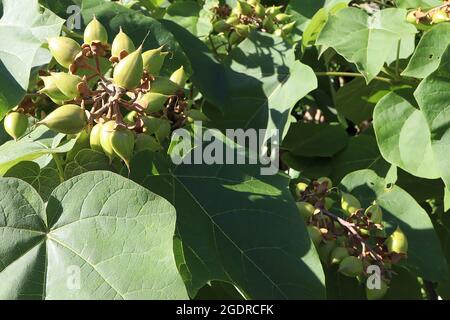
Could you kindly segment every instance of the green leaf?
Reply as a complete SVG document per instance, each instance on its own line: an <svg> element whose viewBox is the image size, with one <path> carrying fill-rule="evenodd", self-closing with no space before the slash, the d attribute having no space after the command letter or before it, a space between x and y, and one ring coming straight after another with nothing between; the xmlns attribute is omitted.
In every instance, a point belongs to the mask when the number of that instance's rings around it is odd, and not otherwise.
<svg viewBox="0 0 450 320"><path fill-rule="evenodd" d="M60 183L60 178L57 169L53 168L52 166L48 166L41 169L37 163L30 161L22 161L17 164L9 169L4 175L4 177L13 177L18 178L28 183L35 188L44 201L48 200L51 193Z"/></svg>
<svg viewBox="0 0 450 320"><path fill-rule="evenodd" d="M398 7L403 8L423 8L421 9L435 7L442 4L442 0L397 0L395 1Z"/></svg>
<svg viewBox="0 0 450 320"><path fill-rule="evenodd" d="M324 280L322 268L316 252L307 233L305 226L298 213L293 198L288 189L288 179L285 175L261 176L257 165L191 165L185 164L172 168L161 156L147 151L137 155L131 165L131 175L134 180L170 200L177 210L177 230L183 243L185 279L191 296L195 296L198 290L211 280L218 280L232 283L247 297L254 299L298 299L303 298L316 299L324 297Z"/></svg>
<svg viewBox="0 0 450 320"><path fill-rule="evenodd" d="M260 129L278 129L281 137L285 135L288 128L290 112L296 103L308 93L317 87L317 80L312 69L295 59L295 49L291 47L277 38L267 34L252 32L249 37L232 50L226 62L229 67L226 71L226 77L229 88L228 93L231 99L231 104L227 106L223 114L211 109L204 110L208 118L212 120L211 127L222 129L241 128L245 130L249 128Z"/></svg>
<svg viewBox="0 0 450 320"><path fill-rule="evenodd" d="M384 159L416 176L431 179L440 178L440 172L432 149L430 134L425 117L421 111L415 108L405 99L395 93L391 93L380 100L375 109L374 116L374 127L379 147Z"/></svg>
<svg viewBox="0 0 450 320"><path fill-rule="evenodd" d="M423 296L421 292L421 285L416 276L404 268L395 266L393 269L396 274L393 277L389 285L389 289L386 294L384 298L386 300L422 300Z"/></svg>
<svg viewBox="0 0 450 320"><path fill-rule="evenodd" d="M399 42L401 43L399 56L401 59L406 58L414 51L414 41L416 30L414 26L405 20L407 10L392 8L375 12L372 16L368 16L363 10L355 8L345 8L330 16L327 22L316 41L316 45L323 45L322 52L331 47L334 49L348 61L356 64L357 69L364 75L367 82L370 82L381 70L384 64L395 61Z"/></svg>
<svg viewBox="0 0 450 320"><path fill-rule="evenodd" d="M437 69L440 63L442 57L448 45L450 45L450 23L443 23L435 26L425 33L422 37L406 69L401 74L405 76L419 78L423 78L427 76Z"/></svg>
<svg viewBox="0 0 450 320"><path fill-rule="evenodd" d="M106 170L110 169L109 158L103 153L89 149L83 149L77 153L73 161L69 162L66 166L64 170L64 175L66 180L81 174L89 171Z"/></svg>
<svg viewBox="0 0 450 320"><path fill-rule="evenodd" d="M45 155L49 155L55 153L63 153L71 150L77 139L73 139L63 144L59 145L59 143L65 135L56 133L48 129L44 126L39 126L29 134L16 141L11 140L0 146L0 175L2 175L9 169L21 161L30 160L28 161L35 160Z"/></svg>
<svg viewBox="0 0 450 320"><path fill-rule="evenodd" d="M282 163L286 164L291 170L296 170L304 177L311 179L328 176L332 173L331 159L329 158L313 157L315 158L308 157L304 157L296 156L289 152L281 154Z"/></svg>
<svg viewBox="0 0 450 320"><path fill-rule="evenodd" d="M388 234L394 231L398 225L406 235L408 240L408 255L405 265L413 272L419 276L431 281L443 281L448 278L448 268L442 252L440 244L430 219L428 215L411 196L399 187L395 186L388 188L386 182L383 178L378 177L376 173L370 170L360 170L347 175L341 182L341 186L345 191L350 193L359 199L363 207L367 207L375 200L383 211L383 218Z"/></svg>
<svg viewBox="0 0 450 320"><path fill-rule="evenodd" d="M180 1L172 3L166 10L166 13L164 19L170 20L179 25L198 37L205 36L209 34L209 30L199 30L197 26L199 22L199 16L201 11L201 7L198 3L191 1ZM206 34L203 32L206 31Z"/></svg>
<svg viewBox="0 0 450 320"><path fill-rule="evenodd" d="M4 13L0 21L0 105L0 119L2 119L7 112L18 104L25 94L28 88L30 74L32 67L36 66L36 58L45 50L40 47L45 43L47 38L59 35L61 27L64 21L46 8L42 13L37 0L20 1L14 0L3 0ZM50 62L51 57L47 50L45 61L39 61L39 64ZM39 60L43 60L41 55Z"/></svg>
<svg viewBox="0 0 450 320"><path fill-rule="evenodd" d="M319 124L298 122L292 124L281 146L291 152L293 155L305 157L331 157L341 150L344 149L347 144L348 136L344 128L338 124Z"/></svg>
<svg viewBox="0 0 450 320"><path fill-rule="evenodd" d="M0 201L0 250L2 257L0 268L0 299L187 299L185 287L177 271L172 251L175 216L174 208L165 200L129 180L110 172L90 172L65 182L56 188L46 206L35 190L25 182L14 178L0 178L0 191L3 196Z"/></svg>
<svg viewBox="0 0 450 320"><path fill-rule="evenodd" d="M424 115L431 133L431 144L435 159L440 172L440 175L449 189L450 187L450 150L448 147L450 144L450 94L449 86L450 76L450 45L442 56L440 67L437 70L423 80L415 92L414 95Z"/></svg>

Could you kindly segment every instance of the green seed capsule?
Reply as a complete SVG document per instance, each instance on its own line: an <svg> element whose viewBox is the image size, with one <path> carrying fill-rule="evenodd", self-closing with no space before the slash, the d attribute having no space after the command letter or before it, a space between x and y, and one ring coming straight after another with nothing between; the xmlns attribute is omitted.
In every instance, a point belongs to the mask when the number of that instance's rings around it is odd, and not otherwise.
<svg viewBox="0 0 450 320"><path fill-rule="evenodd" d="M235 12L238 14L247 15L251 14L252 10L252 9L251 5L243 1L238 0L236 4Z"/></svg>
<svg viewBox="0 0 450 320"><path fill-rule="evenodd" d="M441 10L438 10L433 14L431 22L433 24L438 24L444 22L449 21L450 19L447 14L447 13Z"/></svg>
<svg viewBox="0 0 450 320"><path fill-rule="evenodd" d="M239 24L234 27L237 34L244 38L247 37L251 30L249 26L250 25L241 24Z"/></svg>
<svg viewBox="0 0 450 320"><path fill-rule="evenodd" d="M127 113L123 119L123 120L127 125L131 125L135 124L137 116L137 112L136 111L132 111L128 113Z"/></svg>
<svg viewBox="0 0 450 320"><path fill-rule="evenodd" d="M103 125L102 123L98 123L92 128L90 136L90 145L91 149L96 151L103 152L103 148L102 148L100 139Z"/></svg>
<svg viewBox="0 0 450 320"><path fill-rule="evenodd" d="M17 112L12 112L8 114L7 114L4 119L4 126L5 130L10 136L16 140L20 138L26 131L28 127L28 117L24 114Z"/></svg>
<svg viewBox="0 0 450 320"><path fill-rule="evenodd" d="M179 90L180 90L180 87L175 83L169 79L162 77L156 77L151 83L150 88L150 92L154 93L158 93L166 95L172 95Z"/></svg>
<svg viewBox="0 0 450 320"><path fill-rule="evenodd" d="M358 258L354 256L348 256L343 259L339 265L339 267L338 271L343 274L349 277L356 277L362 275L364 271L363 265L362 261Z"/></svg>
<svg viewBox="0 0 450 320"><path fill-rule="evenodd" d="M239 17L235 15L231 15L230 18L229 16L225 22L229 25L234 26L240 23L240 21Z"/></svg>
<svg viewBox="0 0 450 320"><path fill-rule="evenodd" d="M140 83L143 73L142 45L137 50L130 54L118 63L114 69L113 76L113 82L118 86L130 90L135 89Z"/></svg>
<svg viewBox="0 0 450 320"><path fill-rule="evenodd" d="M301 217L306 221L314 214L315 208L313 205L307 202L297 202L296 204L299 211Z"/></svg>
<svg viewBox="0 0 450 320"><path fill-rule="evenodd" d="M159 48L146 51L142 54L144 70L145 70L149 73L155 76L159 75L161 69L164 62L165 58L168 54L168 52L162 52L163 46L159 47Z"/></svg>
<svg viewBox="0 0 450 320"><path fill-rule="evenodd" d="M184 88L185 85L187 80L187 77L185 73L184 68L182 65L181 67L174 72L172 74L169 79L171 81L178 85L180 88Z"/></svg>
<svg viewBox="0 0 450 320"><path fill-rule="evenodd" d="M112 44L111 51L111 55L114 57L120 57L121 52L124 51L128 54L135 51L135 47L133 41L122 31L121 27L119 32L114 39Z"/></svg>
<svg viewBox="0 0 450 320"><path fill-rule="evenodd" d="M154 152L159 151L163 149L162 147L155 138L147 134L143 133L139 134L138 134L136 139L135 146L135 151L138 152L145 150L153 151Z"/></svg>
<svg viewBox="0 0 450 320"><path fill-rule="evenodd" d="M329 264L330 259L329 258L331 253L335 247L336 243L336 241L334 240L327 240L329 241L324 241L319 247L317 251L318 251L319 257L323 264Z"/></svg>
<svg viewBox="0 0 450 320"><path fill-rule="evenodd" d="M232 32L229 37L229 42L232 46L233 45L240 43L244 38L236 32Z"/></svg>
<svg viewBox="0 0 450 320"><path fill-rule="evenodd" d="M124 161L129 170L130 162L133 154L134 146L134 134L128 129L122 129L116 128L110 136L110 142L115 154Z"/></svg>
<svg viewBox="0 0 450 320"><path fill-rule="evenodd" d="M397 228L389 237L386 241L387 249L388 247L389 252L393 252L401 254L406 254L408 250L408 241L406 236L398 226Z"/></svg>
<svg viewBox="0 0 450 320"><path fill-rule="evenodd" d="M168 100L169 96L167 95L161 94L159 93L149 92L145 94L137 101L137 103L147 110L145 111L149 113L155 112L158 112L163 110L167 100Z"/></svg>
<svg viewBox="0 0 450 320"><path fill-rule="evenodd" d="M44 84L44 88L43 88L37 92L47 95L51 100L57 104L62 104L63 100L64 101L70 100L70 98L63 94L59 88L57 86L53 77L54 76L42 76L41 79L43 80Z"/></svg>
<svg viewBox="0 0 450 320"><path fill-rule="evenodd" d="M286 35L290 34L293 30L296 24L296 22L294 21L292 22L291 22L287 24L282 27L283 33L285 35Z"/></svg>
<svg viewBox="0 0 450 320"><path fill-rule="evenodd" d="M48 39L48 43L49 49L52 55L59 64L67 69L74 62L75 58L81 51L81 46L74 40L70 38L66 37L53 37Z"/></svg>
<svg viewBox="0 0 450 320"><path fill-rule="evenodd" d="M79 97L78 85L83 81L79 76L62 72L58 73L51 73L53 80L57 87L68 99L65 100L71 100Z"/></svg>
<svg viewBox="0 0 450 320"><path fill-rule="evenodd" d="M219 33L227 31L231 28L231 26L223 20L218 20L213 24L213 28L215 32Z"/></svg>
<svg viewBox="0 0 450 320"><path fill-rule="evenodd" d="M303 182L300 182L296 184L295 189L295 193L297 197L299 197L301 196L303 192L305 192L308 187L308 184L307 184Z"/></svg>
<svg viewBox="0 0 450 320"><path fill-rule="evenodd" d="M269 32L273 32L274 30L274 26L275 26L273 21L271 17L267 16L268 17L265 17L263 21L263 25L264 29L265 29Z"/></svg>
<svg viewBox="0 0 450 320"><path fill-rule="evenodd" d="M381 208L377 205L375 204L370 206L366 209L365 214L368 217L370 212L370 217L371 221L377 224L379 224L382 222L383 214Z"/></svg>
<svg viewBox="0 0 450 320"><path fill-rule="evenodd" d="M307 230L310 237L315 246L318 247L323 239L320 229L315 226L313 226L309 225L308 227L307 225Z"/></svg>
<svg viewBox="0 0 450 320"><path fill-rule="evenodd" d="M291 17L292 16L284 13L278 13L280 14L276 14L275 17L276 20L282 23L288 22L290 19Z"/></svg>
<svg viewBox="0 0 450 320"><path fill-rule="evenodd" d="M358 199L356 199L353 195L346 193L342 193L341 204L342 209L349 215L353 214L355 212L362 207Z"/></svg>
<svg viewBox="0 0 450 320"><path fill-rule="evenodd" d="M84 32L84 43L91 45L94 41L102 42L101 43L105 46L108 42L108 37L107 32L104 26L97 20L95 16L94 16L90 23L86 26L86 28Z"/></svg>
<svg viewBox="0 0 450 320"><path fill-rule="evenodd" d="M111 163L115 155L115 153L111 143L111 137L116 125L115 121L111 120L103 124L101 129L100 136L100 142L103 152L107 155Z"/></svg>
<svg viewBox="0 0 450 320"><path fill-rule="evenodd" d="M383 298L387 292L389 288L387 284L384 280L381 280L380 283L380 288L378 289L369 289L366 285L366 296L368 300L378 300Z"/></svg>
<svg viewBox="0 0 450 320"><path fill-rule="evenodd" d="M260 4L260 0L247 0L247 4L248 3L253 6L259 5Z"/></svg>
<svg viewBox="0 0 450 320"><path fill-rule="evenodd" d="M331 179L330 179L327 177L321 177L316 180L319 184L323 185L321 184L324 184L325 185L327 189L331 189L333 185Z"/></svg>
<svg viewBox="0 0 450 320"><path fill-rule="evenodd" d="M149 116L144 118L143 117L144 122L145 132L150 135L155 135L155 136L160 143L170 136L171 130L171 126L170 121L167 120L162 118L158 118Z"/></svg>
<svg viewBox="0 0 450 320"><path fill-rule="evenodd" d="M265 9L263 5L259 4L257 4L254 9L255 9L256 16L260 18L264 18L265 16Z"/></svg>
<svg viewBox="0 0 450 320"><path fill-rule="evenodd" d="M86 127L87 123L87 118L84 110L80 106L72 104L69 104L61 106L52 112L45 118L38 123L46 126L50 129L60 133L67 134L78 134Z"/></svg>
<svg viewBox="0 0 450 320"><path fill-rule="evenodd" d="M343 247L337 247L331 252L330 261L331 259L331 264L338 264L345 258L349 256L349 254L347 248Z"/></svg>
<svg viewBox="0 0 450 320"><path fill-rule="evenodd" d="M274 16L280 13L281 13L281 9L284 7L281 5L279 6L273 6L266 9L266 14Z"/></svg>

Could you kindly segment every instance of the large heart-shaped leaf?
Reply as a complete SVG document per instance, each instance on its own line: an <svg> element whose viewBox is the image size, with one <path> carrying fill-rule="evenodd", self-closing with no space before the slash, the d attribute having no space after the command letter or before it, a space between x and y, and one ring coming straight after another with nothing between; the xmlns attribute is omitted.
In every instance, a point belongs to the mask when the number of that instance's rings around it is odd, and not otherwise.
<svg viewBox="0 0 450 320"><path fill-rule="evenodd" d="M386 181L382 178L378 177L376 173L370 170L360 170L352 173L346 176L341 182L341 187L355 196L360 200L363 207L367 207L375 200L379 204L383 211L383 219L387 227L387 233L393 232L398 225L406 235L408 240L408 257L405 263L413 272L426 279L432 281L443 281L448 278L448 268L438 239L429 216L412 197L398 186L388 187Z"/></svg>
<svg viewBox="0 0 450 320"><path fill-rule="evenodd" d="M28 88L30 73L32 67L49 62L52 57L47 53L43 58L40 51L42 44L46 42L47 38L59 35L61 27L64 21L46 8L42 13L39 5L38 0L3 0L4 12L0 22L0 119L12 108L20 102Z"/></svg>
<svg viewBox="0 0 450 320"><path fill-rule="evenodd" d="M15 178L0 178L0 191L3 196L0 201L0 251L1 255L0 276L0 298L9 299L186 299L186 290L176 268L173 252L173 236L175 225L175 210L167 201L131 181L110 172L92 172L81 175L63 183L54 190L47 207L32 186Z"/></svg>
<svg viewBox="0 0 450 320"><path fill-rule="evenodd" d="M255 165L182 165L174 167L155 153L145 152L139 154L131 164L131 175L136 181L170 200L177 210L177 232L183 244L183 259L180 268L192 296L210 280L220 280L232 283L241 290L246 297L253 299L313 299L324 298L324 277L320 262L288 189L288 178L280 174L272 176L260 176L260 167Z"/></svg>
<svg viewBox="0 0 450 320"><path fill-rule="evenodd" d="M431 8L439 5L443 3L442 2L441 0L396 0L395 2L399 8Z"/></svg>
<svg viewBox="0 0 450 320"><path fill-rule="evenodd" d="M399 47L399 58L407 58L414 50L414 41L416 30L414 26L405 21L406 10L394 8L386 9L376 12L371 16L367 15L364 11L357 8L345 8L335 13L330 15L315 44L323 46L322 51L330 47L334 49L348 61L356 64L357 68L364 76L368 83L378 74L385 63L389 63L396 60Z"/></svg>
<svg viewBox="0 0 450 320"><path fill-rule="evenodd" d="M69 162L64 169L64 175L65 179L69 179L73 177L89 171L104 170L108 170L111 166L108 158L104 153L96 151L89 149L83 149L77 153L73 161Z"/></svg>

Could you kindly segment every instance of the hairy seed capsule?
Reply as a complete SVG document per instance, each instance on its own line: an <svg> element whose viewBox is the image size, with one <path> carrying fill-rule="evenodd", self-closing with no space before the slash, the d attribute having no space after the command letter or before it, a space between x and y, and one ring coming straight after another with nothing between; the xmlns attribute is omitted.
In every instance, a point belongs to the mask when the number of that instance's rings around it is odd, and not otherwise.
<svg viewBox="0 0 450 320"><path fill-rule="evenodd" d="M111 163L115 155L115 153L111 143L111 136L113 132L115 129L116 125L115 121L111 120L103 124L101 129L100 138L100 143L104 153L107 155Z"/></svg>
<svg viewBox="0 0 450 320"><path fill-rule="evenodd" d="M366 209L365 214L368 217L370 212L370 217L371 221L377 224L379 224L382 222L382 218L383 216L381 208L377 205L375 204L370 206Z"/></svg>
<svg viewBox="0 0 450 320"><path fill-rule="evenodd" d="M303 201L301 202L297 202L296 204L299 211L301 217L306 221L314 214L315 208L313 205L307 202L303 202Z"/></svg>
<svg viewBox="0 0 450 320"><path fill-rule="evenodd" d="M84 32L84 43L91 45L94 41L102 42L101 43L105 46L108 42L108 37L107 32L104 26L97 20L95 16L94 16L90 23L86 26L86 28Z"/></svg>
<svg viewBox="0 0 450 320"><path fill-rule="evenodd" d="M46 126L50 129L60 133L67 134L77 134L85 128L87 124L87 118L84 110L80 106L73 104L69 104L61 106L52 112L45 118L38 123Z"/></svg>
<svg viewBox="0 0 450 320"><path fill-rule="evenodd" d="M364 271L363 265L362 261L358 258L354 256L348 256L343 259L339 265L339 267L338 271L343 274L349 277L356 277L362 275Z"/></svg>
<svg viewBox="0 0 450 320"><path fill-rule="evenodd" d="M154 81L151 82L150 88L150 92L154 93L158 93L166 95L172 95L180 89L178 85L169 79L161 77L156 77Z"/></svg>
<svg viewBox="0 0 450 320"><path fill-rule="evenodd" d="M383 298L387 292L389 288L387 284L384 280L381 280L380 283L380 288L376 289L377 288L371 289L369 289L366 285L366 296L368 300L378 300Z"/></svg>
<svg viewBox="0 0 450 320"><path fill-rule="evenodd" d="M69 99L66 100L71 100L79 97L78 85L83 81L79 76L62 72L58 73L51 73L54 82L60 91Z"/></svg>
<svg viewBox="0 0 450 320"><path fill-rule="evenodd" d="M26 131L28 127L28 117L24 114L17 112L12 112L8 114L7 114L4 119L4 126L5 130L10 136L16 140L22 136Z"/></svg>
<svg viewBox="0 0 450 320"><path fill-rule="evenodd" d="M162 147L155 138L147 134L143 133L139 134L138 133L135 143L135 151L138 152L146 150L152 151L154 152L159 151L163 149Z"/></svg>
<svg viewBox="0 0 450 320"><path fill-rule="evenodd" d="M137 103L147 110L145 111L149 113L155 112L158 112L163 110L167 100L168 100L169 96L167 95L161 94L159 93L149 92L145 94L137 101Z"/></svg>
<svg viewBox="0 0 450 320"><path fill-rule="evenodd" d="M128 129L124 129L116 128L110 136L111 145L115 154L124 161L129 170L130 162L133 154L134 146L134 134Z"/></svg>
<svg viewBox="0 0 450 320"><path fill-rule="evenodd" d="M91 149L96 151L103 152L103 147L102 149L100 138L102 130L103 125L102 123L98 123L92 128L90 136L90 145Z"/></svg>
<svg viewBox="0 0 450 320"><path fill-rule="evenodd" d="M307 225L307 230L310 237L315 246L318 247L323 239L320 229L315 226L309 225L308 227Z"/></svg>
<svg viewBox="0 0 450 320"><path fill-rule="evenodd" d="M58 88L54 79L53 76L42 76L41 79L43 80L44 84L44 88L43 88L37 92L47 95L47 96L54 102L59 105L61 105L63 101L71 100L70 99L70 98L63 94L59 88Z"/></svg>
<svg viewBox="0 0 450 320"><path fill-rule="evenodd" d="M145 51L142 55L143 61L144 70L155 76L159 75L161 69L168 52L162 52L163 46L159 47L160 48Z"/></svg>
<svg viewBox="0 0 450 320"><path fill-rule="evenodd" d="M408 250L408 241L406 236L398 226L397 229L390 235L386 241L387 249L388 247L389 252L394 252L400 254L406 254Z"/></svg>
<svg viewBox="0 0 450 320"><path fill-rule="evenodd" d="M122 31L121 27L119 32L114 39L112 43L111 50L111 55L114 57L120 57L121 52L124 51L128 54L135 51L135 47L133 41Z"/></svg>
<svg viewBox="0 0 450 320"><path fill-rule="evenodd" d="M347 193L342 193L341 204L342 209L349 215L353 214L355 212L362 207L360 203L359 200L352 195Z"/></svg>
<svg viewBox="0 0 450 320"><path fill-rule="evenodd" d="M174 72L172 74L169 79L170 80L176 84L181 88L184 88L185 84L187 80L187 77L185 73L184 68L182 65L181 67Z"/></svg>
<svg viewBox="0 0 450 320"><path fill-rule="evenodd" d="M81 46L74 40L70 38L66 37L53 37L48 39L48 43L49 49L52 55L59 64L67 69L73 63L75 58L81 51Z"/></svg>
<svg viewBox="0 0 450 320"><path fill-rule="evenodd" d="M113 78L113 82L118 86L130 90L135 89L140 83L143 73L142 46L140 46L137 50L130 54L118 63L114 69Z"/></svg>

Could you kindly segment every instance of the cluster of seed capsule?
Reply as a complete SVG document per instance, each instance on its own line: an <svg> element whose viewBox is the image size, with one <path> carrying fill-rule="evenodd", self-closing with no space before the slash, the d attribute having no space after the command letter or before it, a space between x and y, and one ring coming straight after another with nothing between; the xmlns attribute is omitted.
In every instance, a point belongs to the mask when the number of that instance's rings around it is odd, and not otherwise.
<svg viewBox="0 0 450 320"><path fill-rule="evenodd" d="M226 36L230 45L237 44L247 37L252 30L258 30L264 32L273 33L278 36L289 36L295 25L295 21L291 21L291 16L282 12L283 6L278 6L266 7L257 0L248 0L244 1L238 0L235 8L231 9L228 5L224 5L213 8L214 12L213 26L214 32Z"/></svg>
<svg viewBox="0 0 450 320"><path fill-rule="evenodd" d="M196 120L203 116L198 110L190 109L185 88L187 77L182 66L168 78L158 76L168 52L164 52L162 47L143 52L142 45L137 48L128 35L121 28L110 46L106 28L94 17L84 31L84 43L81 45L71 38L61 36L48 39L48 47L56 62L67 71L53 72L43 72L41 78L43 86L39 93L51 99L58 107L38 123L60 133L71 135L89 135L91 148L105 153L112 160L117 156L128 166L134 152L146 149L154 151L162 149L162 143L170 134L172 130L183 126L186 121ZM16 140L26 132L28 125L28 118L24 109L19 107L6 116L4 123L6 131ZM113 74L108 78L106 74Z"/></svg>
<svg viewBox="0 0 450 320"><path fill-rule="evenodd" d="M410 11L407 16L407 21L413 24L420 30L427 30L434 25L450 21L450 1L445 1L442 5L438 6L426 11L424 11L420 8Z"/></svg>
<svg viewBox="0 0 450 320"><path fill-rule="evenodd" d="M375 203L364 209L357 198L349 193L341 192L334 188L329 178L323 177L309 183L299 182L296 186L297 207L301 216L307 224L308 232L319 254L322 263L328 267L337 265L340 273L349 277L355 277L363 284L368 276L367 268L372 265L376 265L381 273L380 288L370 289L366 285L366 293L368 300L381 299L387 292L390 280L395 273L391 266L406 258L408 247L408 242L404 233L398 228L388 236L383 223L383 215L381 207Z"/></svg>

